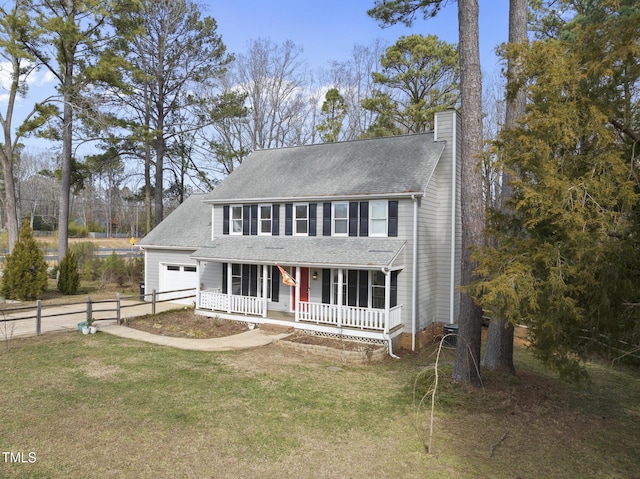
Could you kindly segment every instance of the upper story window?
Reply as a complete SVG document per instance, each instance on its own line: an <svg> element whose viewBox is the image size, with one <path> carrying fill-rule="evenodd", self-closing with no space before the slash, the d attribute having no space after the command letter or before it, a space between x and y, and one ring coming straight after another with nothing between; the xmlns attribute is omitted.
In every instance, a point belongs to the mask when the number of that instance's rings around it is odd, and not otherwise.
<svg viewBox="0 0 640 479"><path fill-rule="evenodd" d="M238 205L230 207L231 217L231 229L230 233L237 235L243 235L243 207Z"/></svg>
<svg viewBox="0 0 640 479"><path fill-rule="evenodd" d="M333 235L338 236L346 236L348 233L348 202L342 203L333 203Z"/></svg>
<svg viewBox="0 0 640 479"><path fill-rule="evenodd" d="M309 232L309 204L295 204L293 209L294 211L294 235L302 235L306 236Z"/></svg>
<svg viewBox="0 0 640 479"><path fill-rule="evenodd" d="M388 218L388 208L387 210L388 202L385 200L381 201L371 201L369 205L369 236L387 236L388 230L387 224Z"/></svg>
<svg viewBox="0 0 640 479"><path fill-rule="evenodd" d="M399 204L398 200L373 200L369 201L339 201L322 203L322 224L324 236L375 237L398 237L398 216ZM311 219L314 216L310 211Z"/></svg>
<svg viewBox="0 0 640 479"><path fill-rule="evenodd" d="M261 235L272 235L272 205L260 205L258 210L259 214L259 228L258 233Z"/></svg>

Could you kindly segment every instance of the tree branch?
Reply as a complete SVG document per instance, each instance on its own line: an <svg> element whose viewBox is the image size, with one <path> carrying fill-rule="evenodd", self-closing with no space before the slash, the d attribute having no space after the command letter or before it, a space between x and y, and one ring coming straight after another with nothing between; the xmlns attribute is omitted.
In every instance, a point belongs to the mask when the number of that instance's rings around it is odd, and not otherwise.
<svg viewBox="0 0 640 479"><path fill-rule="evenodd" d="M613 118L609 120L610 124L621 132L626 135L635 142L640 142L640 137L637 133L625 126L616 119Z"/></svg>

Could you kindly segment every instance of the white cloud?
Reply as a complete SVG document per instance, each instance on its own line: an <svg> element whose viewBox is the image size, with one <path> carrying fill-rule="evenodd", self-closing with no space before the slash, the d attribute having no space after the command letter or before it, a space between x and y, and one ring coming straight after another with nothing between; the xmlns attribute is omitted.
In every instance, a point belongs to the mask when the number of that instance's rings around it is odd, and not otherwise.
<svg viewBox="0 0 640 479"><path fill-rule="evenodd" d="M11 81L11 62L0 62L0 88L4 91L8 91L10 87ZM1 95L4 96L4 94Z"/></svg>
<svg viewBox="0 0 640 479"><path fill-rule="evenodd" d="M49 70L40 71L36 72L29 77L28 81L29 85L39 86L43 86L52 83L56 80L54 75Z"/></svg>

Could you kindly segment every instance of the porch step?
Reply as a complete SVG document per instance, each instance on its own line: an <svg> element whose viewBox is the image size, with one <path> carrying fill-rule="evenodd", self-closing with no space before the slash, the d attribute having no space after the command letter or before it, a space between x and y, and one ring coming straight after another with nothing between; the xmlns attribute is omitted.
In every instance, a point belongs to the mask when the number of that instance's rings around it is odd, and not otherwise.
<svg viewBox="0 0 640 479"><path fill-rule="evenodd" d="M294 333L295 328L291 326L284 325L270 324L264 323L259 325L259 329L266 332L273 333Z"/></svg>

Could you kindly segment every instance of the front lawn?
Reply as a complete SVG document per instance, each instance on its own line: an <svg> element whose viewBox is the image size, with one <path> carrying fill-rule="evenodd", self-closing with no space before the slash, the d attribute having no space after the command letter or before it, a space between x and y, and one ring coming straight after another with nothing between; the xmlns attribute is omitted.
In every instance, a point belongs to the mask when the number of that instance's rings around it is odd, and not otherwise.
<svg viewBox="0 0 640 479"><path fill-rule="evenodd" d="M278 345L232 353L191 352L121 339L102 333L89 337L75 332L15 340L9 353L0 343L2 371L0 438L0 477L5 478L307 478L445 478L634 477L640 469L640 373L593 365L591 387L566 385L542 371L526 352L518 349L517 378L486 374L484 393L448 382L454 351L446 349L436 414L433 455L425 452L427 416L414 408L414 384L420 395L429 386L415 377L434 359L427 352L367 366L345 365L295 353Z"/></svg>

